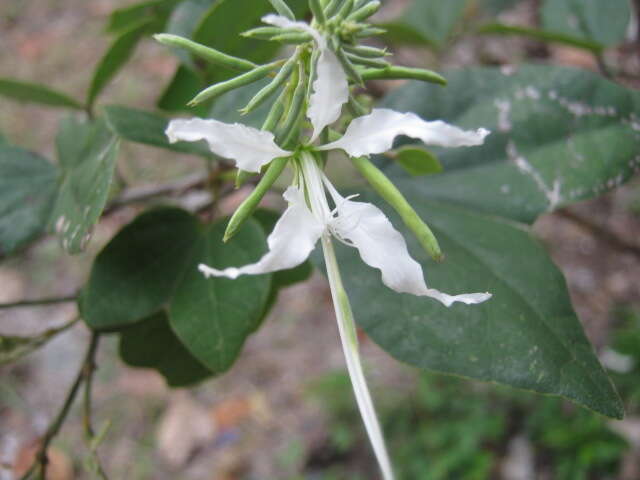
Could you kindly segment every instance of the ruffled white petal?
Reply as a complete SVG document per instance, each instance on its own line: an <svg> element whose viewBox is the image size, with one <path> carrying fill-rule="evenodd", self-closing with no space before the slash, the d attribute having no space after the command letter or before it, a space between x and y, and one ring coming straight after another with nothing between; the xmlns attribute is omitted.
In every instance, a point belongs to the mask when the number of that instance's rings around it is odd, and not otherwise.
<svg viewBox="0 0 640 480"><path fill-rule="evenodd" d="M288 156L292 153L280 148L275 142L273 133L260 130L237 123L229 124L211 119L194 118L189 120L171 120L165 132L170 142L206 140L211 151L219 156L235 160L237 167L242 170L250 172L259 172L262 166L269 163L275 158Z"/></svg>
<svg viewBox="0 0 640 480"><path fill-rule="evenodd" d="M313 215L307 206L303 192L296 187L290 186L283 196L290 204L276 224L273 231L268 238L269 251L256 263L237 268L233 267L219 270L203 264L199 265L199 270L207 277L214 276L234 279L241 275L250 274L262 274L292 268L299 265L305 261L313 250L317 241L325 230L325 226Z"/></svg>
<svg viewBox="0 0 640 480"><path fill-rule="evenodd" d="M322 35L315 29L305 22L295 21L283 16L274 14L269 14L261 18L263 22L277 27L289 29L296 29L301 30L311 35L317 43L319 48L323 49L326 48L326 41Z"/></svg>
<svg viewBox="0 0 640 480"><path fill-rule="evenodd" d="M342 106L349 100L349 90L348 79L342 66L336 56L329 48L325 47L322 51L317 63L317 75L313 85L313 91L310 97L307 115L313 126L312 142L316 140L324 128L337 120L341 116Z"/></svg>
<svg viewBox="0 0 640 480"><path fill-rule="evenodd" d="M356 118L351 122L342 138L336 141L321 147L320 150L342 149L353 157L382 153L391 149L395 138L400 135L422 140L425 144L446 147L476 146L482 144L485 138L490 132L482 128L475 131L466 131L441 121L426 121L413 113L402 113L387 109L375 109L368 115Z"/></svg>
<svg viewBox="0 0 640 480"><path fill-rule="evenodd" d="M298 29L308 33L314 38L321 53L318 59L316 71L317 71L316 79L313 83L313 91L309 101L309 107L307 111L307 115L313 126L312 142L316 140L324 128L337 120L340 116L343 105L348 101L349 95L348 78L335 54L330 50L324 37L315 29L303 22L294 21L282 16L271 14L262 18L263 22L283 28L289 28Z"/></svg>
<svg viewBox="0 0 640 480"><path fill-rule="evenodd" d="M452 296L426 286L421 265L411 257L404 239L381 210L369 203L351 201L340 196L326 179L325 183L335 202L338 216L330 225L332 232L339 238L355 247L366 264L381 271L383 284L398 292L430 297L438 300L448 307L457 302L469 304L481 303L492 297L487 293L475 293Z"/></svg>

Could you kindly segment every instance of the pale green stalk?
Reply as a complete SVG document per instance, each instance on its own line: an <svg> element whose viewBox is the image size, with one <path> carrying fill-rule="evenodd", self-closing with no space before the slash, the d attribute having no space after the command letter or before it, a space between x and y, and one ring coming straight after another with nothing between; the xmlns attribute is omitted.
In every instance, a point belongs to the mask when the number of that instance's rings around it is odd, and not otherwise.
<svg viewBox="0 0 640 480"><path fill-rule="evenodd" d="M357 402L370 440L381 470L384 480L393 480L394 476L384 439L366 382L360 360L357 333L349 300L343 285L333 245L329 234L325 233L322 237L322 245L328 277L341 340L348 370Z"/></svg>

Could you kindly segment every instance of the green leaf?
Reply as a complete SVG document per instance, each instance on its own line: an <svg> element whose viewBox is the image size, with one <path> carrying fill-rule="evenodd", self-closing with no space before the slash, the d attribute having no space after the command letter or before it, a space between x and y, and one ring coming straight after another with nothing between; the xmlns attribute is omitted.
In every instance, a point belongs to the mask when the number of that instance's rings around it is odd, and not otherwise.
<svg viewBox="0 0 640 480"><path fill-rule="evenodd" d="M640 108L640 94L617 85L585 71L566 68L539 66L521 66L512 71L487 68L475 68L448 73L449 86L445 89L425 84L412 83L393 92L384 102L387 107L402 111L412 111L429 120L441 119L465 128L487 127L492 133L481 147L451 149L433 149L445 169L439 176L420 178L419 182L411 181L403 170L387 161L386 172L397 181L400 190L409 194L415 193L424 198L455 204L474 210L497 215L528 223L533 222L539 215L573 203L598 196L622 184L631 177L640 164L637 153L640 148L640 124L636 113Z"/></svg>
<svg viewBox="0 0 640 480"><path fill-rule="evenodd" d="M58 170L43 157L19 148L6 145L0 145L0 253L9 254L39 234L45 229L55 195L58 175Z"/></svg>
<svg viewBox="0 0 640 480"><path fill-rule="evenodd" d="M220 222L210 226L195 246L192 267L187 269L180 280L170 304L169 317L171 326L187 349L201 362L216 374L226 371L236 359L247 337L260 326L270 290L271 279L270 275L255 276L251 275L242 276L237 279L213 278L205 279L195 266L200 262L219 268L243 265L254 262L262 255L266 241L263 230L257 222L249 220L230 243L222 243L226 222Z"/></svg>
<svg viewBox="0 0 640 480"><path fill-rule="evenodd" d="M134 367L151 368L156 370L165 377L168 385L172 387L185 387L201 381L211 376L211 372L192 356L172 331L165 313L159 313L120 332L119 355L126 364Z"/></svg>
<svg viewBox="0 0 640 480"><path fill-rule="evenodd" d="M598 42L605 47L621 43L624 39L631 20L631 9L629 0L607 0L605 11L602 0L544 0L541 12L542 25L544 29L564 34L578 38Z"/></svg>
<svg viewBox="0 0 640 480"><path fill-rule="evenodd" d="M158 23L165 23L173 7L182 0L149 0L114 10L110 15L108 24L106 28L107 32L118 34L143 21L154 19Z"/></svg>
<svg viewBox="0 0 640 480"><path fill-rule="evenodd" d="M16 100L55 107L69 108L82 110L83 106L77 101L63 93L59 92L41 84L30 83L8 78L0 78L0 95Z"/></svg>
<svg viewBox="0 0 640 480"><path fill-rule="evenodd" d="M482 7L486 8L489 13L495 15L505 10L511 9L524 0L478 0L478 2Z"/></svg>
<svg viewBox="0 0 640 480"><path fill-rule="evenodd" d="M107 106L104 110L107 121L112 130L121 137L127 140L183 153L199 155L207 158L211 158L211 153L204 143L182 142L170 143L165 134L168 121L164 116L153 113L122 106Z"/></svg>
<svg viewBox="0 0 640 480"><path fill-rule="evenodd" d="M148 32L153 19L145 19L140 22L135 24L118 35L118 37L114 40L98 63L93 75L87 97L87 105L92 106L98 96L118 72L128 61L142 36Z"/></svg>
<svg viewBox="0 0 640 480"><path fill-rule="evenodd" d="M118 149L118 141L102 120L92 123L69 118L62 122L56 141L59 164L62 170L60 182L49 226L59 234L62 246L69 253L77 253L82 251L90 238L92 226L98 221L107 201L114 172Z"/></svg>
<svg viewBox="0 0 640 480"><path fill-rule="evenodd" d="M438 47L444 44L461 18L468 0L449 0L444 2L440 0L420 0L413 2L399 20L382 26L388 31L386 35L392 42L401 43L425 43Z"/></svg>
<svg viewBox="0 0 640 480"><path fill-rule="evenodd" d="M141 321L168 304L179 277L188 264L193 247L199 236L199 228L197 219L185 211L174 208L163 208L150 211L141 215L120 231L98 255L92 268L89 280L81 298L83 318L91 328L99 330L105 329L112 330Z"/></svg>
<svg viewBox="0 0 640 480"><path fill-rule="evenodd" d="M178 69L158 100L157 105L159 109L172 112L184 110L197 115L202 116L206 115L207 107L205 104L199 105L196 108L187 106L187 103L205 86L203 80L194 72L182 64Z"/></svg>
<svg viewBox="0 0 640 480"><path fill-rule="evenodd" d="M411 192L406 196L423 218L428 218L447 256L446 262L438 264L429 259L412 237L404 232L414 258L424 266L429 286L454 294L466 292L491 291L493 298L481 305L468 306L459 304L447 309L434 300L408 295L399 295L381 284L379 274L363 264L357 254L350 249L340 249L339 260L346 273L346 281L357 321L380 346L400 361L423 368L565 397L606 416L621 418L623 414L621 401L598 361L571 306L564 279L541 246L532 238L524 227L492 216L484 216L470 210L424 200L423 196ZM402 225L390 215L395 226Z"/></svg>
<svg viewBox="0 0 640 480"><path fill-rule="evenodd" d="M407 172L413 176L418 176L441 173L443 170L442 166L435 155L425 149L413 146L405 146L387 154L399 163Z"/></svg>

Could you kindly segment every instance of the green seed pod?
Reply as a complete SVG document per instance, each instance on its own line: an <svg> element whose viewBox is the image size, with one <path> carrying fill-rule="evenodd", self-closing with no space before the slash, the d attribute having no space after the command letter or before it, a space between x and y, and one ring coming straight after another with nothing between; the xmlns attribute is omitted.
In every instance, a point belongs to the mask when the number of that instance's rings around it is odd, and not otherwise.
<svg viewBox="0 0 640 480"><path fill-rule="evenodd" d="M222 66L241 71L253 70L257 66L253 62L225 54L214 49L192 41L188 39L175 35L167 34L158 34L153 37L163 45L180 48L184 49L196 56L212 63Z"/></svg>
<svg viewBox="0 0 640 480"><path fill-rule="evenodd" d="M360 38L364 38L372 36L382 35L382 34L386 33L386 30L382 28L376 27L365 26L362 23L363 27L357 29L353 33L355 37Z"/></svg>
<svg viewBox="0 0 640 480"><path fill-rule="evenodd" d="M291 32L289 33L284 33L270 38L271 41L275 41L283 43L292 44L299 44L306 43L312 40L312 37L308 33L302 32Z"/></svg>
<svg viewBox="0 0 640 480"><path fill-rule="evenodd" d="M370 0L356 0L354 7L356 9L358 9L364 6Z"/></svg>
<svg viewBox="0 0 640 480"><path fill-rule="evenodd" d="M324 12L319 0L309 0L309 6L312 12L315 19L320 25L324 25L326 23L327 19Z"/></svg>
<svg viewBox="0 0 640 480"><path fill-rule="evenodd" d="M436 261L442 261L444 257L437 240L435 236L429 227L418 215L395 185L366 157L352 158L352 160L358 170L373 188L401 217L405 225L411 230L427 253Z"/></svg>
<svg viewBox="0 0 640 480"><path fill-rule="evenodd" d="M355 83L360 85L364 85L363 79L358 71L351 61L344 52L341 48L337 48L335 51L337 57L344 69L347 74Z"/></svg>
<svg viewBox="0 0 640 480"><path fill-rule="evenodd" d="M286 95L286 92L283 91L282 93L276 101L272 106L263 124L261 129L267 131L274 131L284 112L284 108Z"/></svg>
<svg viewBox="0 0 640 480"><path fill-rule="evenodd" d="M366 58L378 58L385 57L389 54L386 49L381 49L373 47L357 45L343 45L342 47L346 52L350 53Z"/></svg>
<svg viewBox="0 0 640 480"><path fill-rule="evenodd" d="M347 20L357 22L364 20L368 18L377 12L380 8L381 4L379 1L375 0L370 2L359 8L357 7L347 18Z"/></svg>
<svg viewBox="0 0 640 480"><path fill-rule="evenodd" d="M229 222L222 241L226 242L235 235L241 226L257 207L264 196L269 190L281 174L288 162L289 157L281 157L273 160L269 165L265 173L253 191L242 203L235 212Z"/></svg>
<svg viewBox="0 0 640 480"><path fill-rule="evenodd" d="M317 63L320 56L320 51L314 48L309 62L309 79L307 91L307 98L310 98L313 90L313 83L315 79L317 70Z"/></svg>
<svg viewBox="0 0 640 480"><path fill-rule="evenodd" d="M291 20L295 20L295 16L291 10L286 3L282 0L269 0L274 9L278 12L277 13Z"/></svg>
<svg viewBox="0 0 640 480"><path fill-rule="evenodd" d="M288 111L283 123L277 134L276 139L277 142L287 140L291 132L296 125L297 121L304 106L306 93L307 80L304 74L304 67L300 64L297 83L290 102Z"/></svg>
<svg viewBox="0 0 640 480"><path fill-rule="evenodd" d="M267 76L272 71L283 63L282 60L258 67L246 73L224 82L219 83L211 86L202 91L187 104L193 106L197 105L203 102L217 97L225 93L235 89L255 82Z"/></svg>
<svg viewBox="0 0 640 480"><path fill-rule="evenodd" d="M299 58L299 53L297 52L287 60L278 73L270 83L259 91L249 102L244 108L240 110L242 114L246 114L252 111L263 103L279 89L287 80L291 74Z"/></svg>
<svg viewBox="0 0 640 480"><path fill-rule="evenodd" d="M329 0L327 3L326 7L324 8L325 14L326 17L329 18L333 17L338 11L339 8L341 4L342 0Z"/></svg>
<svg viewBox="0 0 640 480"><path fill-rule="evenodd" d="M357 100L354 96L350 95L348 102L348 106L356 118L357 117L367 115L371 112Z"/></svg>
<svg viewBox="0 0 640 480"><path fill-rule="evenodd" d="M447 85L447 80L443 77L435 72L424 69L404 67L394 66L383 69L369 69L365 70L361 73L362 77L365 81L369 80L386 79L413 79L443 85Z"/></svg>
<svg viewBox="0 0 640 480"><path fill-rule="evenodd" d="M271 40L275 36L280 35L286 32L286 30L279 27L267 26L259 27L241 33L241 36L248 38L256 39L261 40Z"/></svg>
<svg viewBox="0 0 640 480"><path fill-rule="evenodd" d="M353 63L356 64L373 68L377 68L384 69L390 67L389 63L383 60L371 58L362 57L358 55L347 52L345 52L346 57Z"/></svg>
<svg viewBox="0 0 640 480"><path fill-rule="evenodd" d="M354 0L345 0L342 6L334 17L341 20L345 20L349 15L352 11L354 4Z"/></svg>

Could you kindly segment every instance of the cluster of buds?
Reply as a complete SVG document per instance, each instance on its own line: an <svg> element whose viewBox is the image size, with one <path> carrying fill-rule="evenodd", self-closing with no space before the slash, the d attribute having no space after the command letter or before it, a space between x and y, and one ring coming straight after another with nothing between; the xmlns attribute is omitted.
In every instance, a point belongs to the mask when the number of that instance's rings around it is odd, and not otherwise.
<svg viewBox="0 0 640 480"><path fill-rule="evenodd" d="M265 16L263 20L266 25L246 32L244 36L295 45L289 58L261 65L229 55L178 36L163 34L155 36L162 44L185 49L197 57L240 72L238 76L204 89L190 103L195 105L268 77L272 78L240 111L247 114L271 99L272 105L260 130L239 123L229 124L212 119L171 120L166 132L170 141L206 141L212 152L221 157L234 160L238 170L237 184L241 184L249 175L262 174L253 191L239 207L229 221L224 240L231 239L287 166L293 170L293 184L283 193L288 206L268 238L268 252L257 262L246 266L221 269L211 265L199 265L204 276L235 278L241 275L262 274L295 267L306 260L320 239L322 246L342 343L359 407L385 480L393 479L392 469L360 363L355 325L347 294L344 290L331 238L357 249L365 264L380 270L383 284L398 292L434 298L448 307L454 303L477 304L491 298L487 292L452 295L427 287L422 268L410 255L405 240L381 210L372 204L342 197L324 173L327 151L340 150L347 154L357 169L398 214L426 251L438 261L443 257L434 234L389 179L369 160L369 156L389 151L398 135L408 136L429 145L456 147L481 145L489 132L483 129L465 131L441 121L426 121L412 113L402 113L386 109L365 109L354 96L352 88L372 79L403 78L446 84L441 76L428 70L392 66L386 62L387 51L358 44L364 37L381 33L380 29L364 22L381 7L378 0L308 0L314 19L309 23L297 20L283 0L269 0L277 13ZM354 117L343 134L330 128L342 116L343 105L348 105Z"/></svg>

